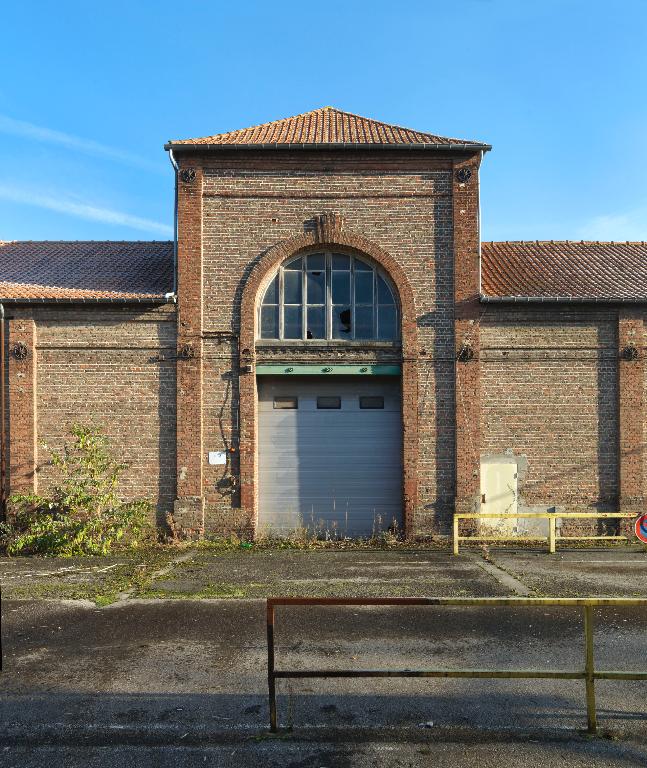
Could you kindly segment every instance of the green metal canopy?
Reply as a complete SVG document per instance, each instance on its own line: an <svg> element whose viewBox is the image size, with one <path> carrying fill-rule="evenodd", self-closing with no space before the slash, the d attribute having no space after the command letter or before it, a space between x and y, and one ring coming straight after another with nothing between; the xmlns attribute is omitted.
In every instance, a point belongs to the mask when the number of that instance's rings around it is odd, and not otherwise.
<svg viewBox="0 0 647 768"><path fill-rule="evenodd" d="M256 369L257 375L360 375L400 376L401 368L399 364L363 364L358 365L340 364L334 365L290 364L284 363L280 364L257 364Z"/></svg>

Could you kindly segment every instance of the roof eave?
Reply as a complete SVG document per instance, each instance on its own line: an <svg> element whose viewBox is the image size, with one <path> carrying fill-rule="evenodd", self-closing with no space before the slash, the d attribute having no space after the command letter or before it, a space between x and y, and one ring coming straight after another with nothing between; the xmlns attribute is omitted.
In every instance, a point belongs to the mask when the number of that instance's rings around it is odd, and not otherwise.
<svg viewBox="0 0 647 768"><path fill-rule="evenodd" d="M160 305L177 303L177 296L171 294L163 296L139 297L49 297L22 297L0 298L0 304L7 305L29 305L60 304L69 305L73 304L80 305L113 304Z"/></svg>
<svg viewBox="0 0 647 768"><path fill-rule="evenodd" d="M337 143L265 143L255 144L201 143L189 144L169 141L164 146L165 150L196 152L205 151L252 150L314 150L323 151L332 149L339 150L425 150L459 152L487 152L492 149L492 145L477 143L422 143L410 144L364 143L349 142Z"/></svg>
<svg viewBox="0 0 647 768"><path fill-rule="evenodd" d="M576 297L570 296L493 296L484 294L480 294L479 299L481 303L502 304L532 304L553 303L576 304L589 304L587 303L604 304L627 303L640 304L647 303L647 296L625 297L606 297L584 296Z"/></svg>

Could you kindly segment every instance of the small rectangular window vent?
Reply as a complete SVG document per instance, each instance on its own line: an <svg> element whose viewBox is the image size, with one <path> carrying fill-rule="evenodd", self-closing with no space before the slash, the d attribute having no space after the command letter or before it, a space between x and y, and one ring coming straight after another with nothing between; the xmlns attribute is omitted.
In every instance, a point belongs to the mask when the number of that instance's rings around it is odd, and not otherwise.
<svg viewBox="0 0 647 768"><path fill-rule="evenodd" d="M273 409L298 409L298 398L295 396L275 396L273 402Z"/></svg>
<svg viewBox="0 0 647 768"><path fill-rule="evenodd" d="M335 396L318 396L317 399L317 409L341 409L341 397Z"/></svg>
<svg viewBox="0 0 647 768"><path fill-rule="evenodd" d="M360 409L384 409L384 396L360 396L359 400L360 402Z"/></svg>

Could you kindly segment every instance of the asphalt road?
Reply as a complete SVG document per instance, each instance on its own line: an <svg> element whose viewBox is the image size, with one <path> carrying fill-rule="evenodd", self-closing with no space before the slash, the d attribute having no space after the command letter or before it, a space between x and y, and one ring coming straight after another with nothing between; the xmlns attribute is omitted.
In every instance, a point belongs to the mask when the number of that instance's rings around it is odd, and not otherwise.
<svg viewBox="0 0 647 768"><path fill-rule="evenodd" d="M339 766L537 766L647 766L647 684L634 682L597 683L600 739L586 736L583 682L367 679L358 681L334 679L279 682L279 714L282 730L276 737L268 734L264 601L264 595L588 596L647 596L647 551L635 548L563 551L554 556L528 550L467 551L457 558L439 550L353 551L156 551L83 559L0 558L3 604L4 671L0 676L0 766L66 766L270 766L316 768ZM553 608L485 608L347 609L280 608L277 612L278 667L374 667L581 668L583 661L582 621L578 611ZM596 612L596 652L598 667L645 670L647 614L635 609L606 609Z"/></svg>
<svg viewBox="0 0 647 768"><path fill-rule="evenodd" d="M3 606L4 670L0 678L0 752L3 766L182 766L197 765L342 766L495 765L616 766L647 765L647 684L632 682L598 683L599 720L606 738L590 739L581 732L585 724L583 684L579 681L361 680L280 681L279 711L284 733L272 738L267 731L264 602L255 600L126 600L100 609L88 602L6 601ZM582 667L582 618L574 609L442 608L390 609L284 608L277 615L278 666L455 667ZM601 667L645 669L647 613L632 609L601 609L596 624L596 655Z"/></svg>

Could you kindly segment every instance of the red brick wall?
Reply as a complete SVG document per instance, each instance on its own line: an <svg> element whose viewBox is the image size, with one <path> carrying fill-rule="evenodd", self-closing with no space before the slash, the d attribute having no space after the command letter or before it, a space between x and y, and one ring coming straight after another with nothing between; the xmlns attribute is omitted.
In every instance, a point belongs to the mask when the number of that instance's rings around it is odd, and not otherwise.
<svg viewBox="0 0 647 768"><path fill-rule="evenodd" d="M644 311L640 308L624 307L618 312L619 387L621 395L619 405L619 440L620 462L619 488L620 504L623 511L644 512L645 490L645 430L647 423L645 408L646 366L644 352Z"/></svg>
<svg viewBox="0 0 647 768"><path fill-rule="evenodd" d="M163 524L166 513L172 511L175 495L175 311L171 306L153 310L112 309L60 307L51 309L15 310L9 324L12 340L22 327L34 327L29 359L22 363L12 358L9 363L10 398L15 405L10 412L11 452L10 491L24 490L30 453L27 444L35 446L34 459L38 490L45 490L53 475L43 443L50 449L61 449L72 423L96 424L106 433L117 457L129 466L122 475L124 496L150 499L157 505L157 521ZM30 395L21 391L20 376L30 365L33 360ZM30 422L25 414L29 398L38 417Z"/></svg>
<svg viewBox="0 0 647 768"><path fill-rule="evenodd" d="M9 423L11 430L11 449L9 453L8 472L11 479L8 493L37 491L38 483L36 469L37 456L36 431L37 407L35 393L35 380L37 364L36 337L36 328L33 319L29 317L24 317L8 323L8 358L7 362L9 383L8 400Z"/></svg>
<svg viewBox="0 0 647 768"><path fill-rule="evenodd" d="M481 361L482 408L481 413L482 454L487 455L512 451L515 455L527 457L527 473L519 488L521 505L572 506L591 512L596 507L612 510L616 508L619 490L618 417L618 331L616 310L564 310L554 305L545 305L538 309L516 309L489 305L481 323Z"/></svg>
<svg viewBox="0 0 647 768"><path fill-rule="evenodd" d="M417 428L404 434L417 444L414 462L406 463L405 492L412 501L408 515L408 533L421 533L445 528L454 505L456 469L454 423L454 269L472 268L478 257L476 174L461 192L461 208L467 208L456 243L460 257L454 265L454 187L453 159L445 154L414 152L321 153L310 152L179 154L180 166L198 169L189 194L180 184L180 319L195 300L194 292L183 290L183 284L196 285L194 278L183 278L183 261L202 253L202 417L202 467L207 529L226 530L245 523L254 505L254 424L246 432L245 411L254 410L255 387L253 375L239 375L236 348L237 337L251 330L241 326L240 303L248 277L267 252L283 243L313 232L315 217L331 209L343 217L345 231L364 239L389 256L403 273L412 297L411 314L416 336L415 347L403 362L409 384L405 388L406 413ZM207 452L231 447L238 448L227 470L207 465ZM226 487L230 468L235 476L240 454L241 490ZM198 205L202 205L202 228L199 234L195 218ZM478 279L468 279L471 298L476 298ZM186 248L182 247L183 219L190 216L185 225L188 232ZM191 385L193 392L200 383L194 370ZM254 355L253 345L240 345ZM238 389L241 397L240 415L237 410ZM238 440L238 415L243 437ZM178 445L184 428L180 422Z"/></svg>

